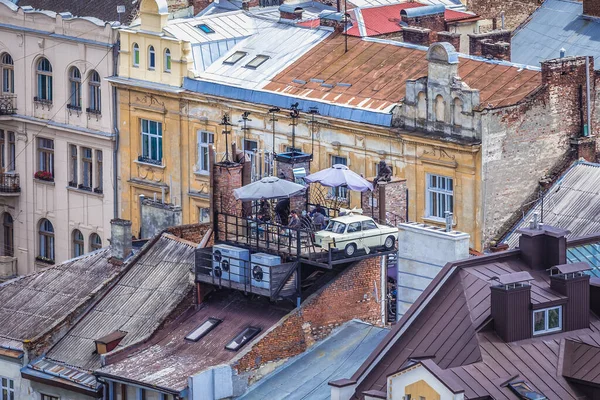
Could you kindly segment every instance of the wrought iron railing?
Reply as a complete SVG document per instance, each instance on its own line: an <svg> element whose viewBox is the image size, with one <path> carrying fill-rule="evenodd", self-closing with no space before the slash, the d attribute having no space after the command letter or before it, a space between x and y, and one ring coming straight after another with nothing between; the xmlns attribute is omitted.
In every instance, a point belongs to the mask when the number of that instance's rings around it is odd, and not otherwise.
<svg viewBox="0 0 600 400"><path fill-rule="evenodd" d="M12 94L2 94L0 97L0 115L10 115L15 114L17 109L16 104L16 95Z"/></svg>
<svg viewBox="0 0 600 400"><path fill-rule="evenodd" d="M0 193L21 193L20 183L20 179L19 174L2 173L0 176Z"/></svg>

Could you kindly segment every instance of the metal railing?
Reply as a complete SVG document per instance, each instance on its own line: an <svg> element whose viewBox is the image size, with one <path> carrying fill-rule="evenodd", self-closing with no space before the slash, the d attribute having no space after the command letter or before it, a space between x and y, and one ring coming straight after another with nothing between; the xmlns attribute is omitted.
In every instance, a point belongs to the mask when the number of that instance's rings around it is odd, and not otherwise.
<svg viewBox="0 0 600 400"><path fill-rule="evenodd" d="M19 174L1 173L0 176L0 193L21 193L20 183L20 179Z"/></svg>
<svg viewBox="0 0 600 400"><path fill-rule="evenodd" d="M10 115L15 114L17 109L16 104L16 94L2 94L0 97L0 115Z"/></svg>

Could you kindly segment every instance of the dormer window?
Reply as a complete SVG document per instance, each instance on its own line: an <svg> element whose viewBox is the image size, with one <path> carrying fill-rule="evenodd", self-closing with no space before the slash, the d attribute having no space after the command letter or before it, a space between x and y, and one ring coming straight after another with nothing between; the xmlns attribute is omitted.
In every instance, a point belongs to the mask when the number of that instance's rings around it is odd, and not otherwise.
<svg viewBox="0 0 600 400"><path fill-rule="evenodd" d="M232 65L236 63L248 54L245 52L240 51L236 51L236 52L223 61L223 64Z"/></svg>
<svg viewBox="0 0 600 400"><path fill-rule="evenodd" d="M537 335L560 331L562 330L562 306L553 307L539 310L534 310L533 315L533 334Z"/></svg>
<svg viewBox="0 0 600 400"><path fill-rule="evenodd" d="M196 27L199 29L203 32L207 34L215 33L215 32L212 28L205 24L201 24Z"/></svg>
<svg viewBox="0 0 600 400"><path fill-rule="evenodd" d="M269 59L271 57L264 55L258 55L245 65L246 68L256 69L257 68Z"/></svg>

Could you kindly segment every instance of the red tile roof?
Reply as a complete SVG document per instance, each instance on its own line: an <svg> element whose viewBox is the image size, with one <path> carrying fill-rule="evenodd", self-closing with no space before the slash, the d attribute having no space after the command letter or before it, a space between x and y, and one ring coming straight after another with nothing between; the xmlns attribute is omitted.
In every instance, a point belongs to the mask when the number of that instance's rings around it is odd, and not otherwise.
<svg viewBox="0 0 600 400"><path fill-rule="evenodd" d="M265 90L301 97L367 109L384 111L401 102L405 95L406 79L416 79L427 75L428 67L425 49L406 46L401 43L384 43L368 41L348 36L348 52L344 53L344 34L332 35L332 36L313 48L276 76L265 86ZM521 69L509 64L501 64L460 56L459 61L459 75L465 83L472 88L480 90L480 101L483 106L491 105L495 107L515 104L541 85L541 74L536 71ZM314 79L322 80L315 83Z"/></svg>

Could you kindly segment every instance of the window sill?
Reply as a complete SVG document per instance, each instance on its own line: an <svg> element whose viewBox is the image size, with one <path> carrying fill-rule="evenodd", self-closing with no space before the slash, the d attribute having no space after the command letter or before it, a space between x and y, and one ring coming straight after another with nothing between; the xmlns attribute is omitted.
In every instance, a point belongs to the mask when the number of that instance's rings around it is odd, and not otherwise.
<svg viewBox="0 0 600 400"><path fill-rule="evenodd" d="M210 176L210 172L208 171L194 171L193 174L198 177L208 177Z"/></svg>
<svg viewBox="0 0 600 400"><path fill-rule="evenodd" d="M423 221L430 224L435 225L445 226L446 223L444 218L428 217L422 217ZM456 222L453 222L452 226L454 227L457 225Z"/></svg>
<svg viewBox="0 0 600 400"><path fill-rule="evenodd" d="M55 186L55 182L53 181L48 181L35 178L34 177L34 181L38 183L51 186Z"/></svg>
<svg viewBox="0 0 600 400"><path fill-rule="evenodd" d="M138 160L134 160L134 163L146 166L148 166L161 169L165 169L167 167L164 165L156 164L142 161Z"/></svg>
<svg viewBox="0 0 600 400"><path fill-rule="evenodd" d="M102 198L104 197L103 193L97 193L93 191L82 189L70 186L66 186L66 189L73 192L90 195Z"/></svg>

